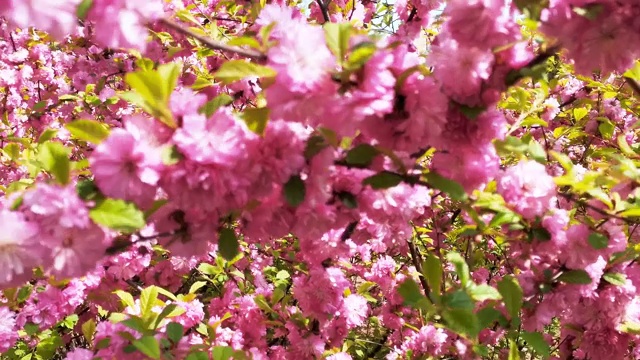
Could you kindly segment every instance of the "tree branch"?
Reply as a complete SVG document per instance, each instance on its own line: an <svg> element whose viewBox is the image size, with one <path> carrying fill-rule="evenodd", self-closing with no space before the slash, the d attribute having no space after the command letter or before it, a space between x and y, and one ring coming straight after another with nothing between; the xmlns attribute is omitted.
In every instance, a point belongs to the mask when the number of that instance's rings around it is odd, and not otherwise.
<svg viewBox="0 0 640 360"><path fill-rule="evenodd" d="M254 50L244 49L239 47L227 45L225 44L200 35L181 25L168 18L159 19L159 22L176 31L184 35L194 38L210 49L223 51L236 54L257 60L265 60L266 56L260 52Z"/></svg>
<svg viewBox="0 0 640 360"><path fill-rule="evenodd" d="M330 17L328 11L328 5L330 1L331 0L327 0L326 4L325 2L324 4L323 0L316 0L316 2L320 8L325 22L330 22Z"/></svg>

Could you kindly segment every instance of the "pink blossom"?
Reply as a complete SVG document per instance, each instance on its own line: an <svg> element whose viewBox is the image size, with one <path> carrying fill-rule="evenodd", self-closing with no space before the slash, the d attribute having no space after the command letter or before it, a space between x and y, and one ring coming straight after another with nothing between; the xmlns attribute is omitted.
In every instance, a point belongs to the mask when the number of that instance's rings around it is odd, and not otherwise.
<svg viewBox="0 0 640 360"><path fill-rule="evenodd" d="M502 195L506 202L527 219L532 219L543 214L554 205L556 187L552 177L547 174L546 169L543 165L537 162L529 160L530 161L522 161L516 165L507 169L498 177L497 191Z"/></svg>
<svg viewBox="0 0 640 360"><path fill-rule="evenodd" d="M95 149L90 159L91 168L95 177L96 184L103 194L107 196L134 202L143 207L149 206L154 200L156 193L156 185L160 177L160 171L163 165L157 153L139 143L128 131L120 129L114 129L108 138Z"/></svg>
<svg viewBox="0 0 640 360"><path fill-rule="evenodd" d="M66 360L91 360L95 357L93 351L86 349L79 348L67 353Z"/></svg>
<svg viewBox="0 0 640 360"><path fill-rule="evenodd" d="M111 0L96 0L93 4L89 12L88 17L95 25L96 30L95 37L100 44L107 47L116 48L124 47L145 50L148 33L145 25L149 21L154 20L162 15L162 2L157 0L141 1Z"/></svg>
<svg viewBox="0 0 640 360"><path fill-rule="evenodd" d="M18 27L25 28L35 26L43 30L47 31L58 40L62 40L66 36L71 34L77 25L76 8L81 0L49 0L45 1L39 0L6 0L8 8L4 9L0 8L0 15L8 15L9 21Z"/></svg>
<svg viewBox="0 0 640 360"><path fill-rule="evenodd" d="M0 235L0 275L0 284L4 287L15 285L28 280L31 277L33 268L41 264L45 255L44 251L37 241L37 235L40 231L36 223L26 221L22 214L2 209L0 212L0 228L3 229Z"/></svg>
<svg viewBox="0 0 640 360"><path fill-rule="evenodd" d="M16 328L15 313L11 311L8 307L2 306L0 309L0 352L4 352L12 348L19 337L18 332Z"/></svg>
<svg viewBox="0 0 640 360"><path fill-rule="evenodd" d="M173 140L183 154L190 160L203 164L215 164L219 166L229 166L245 156L245 141L253 136L239 121L235 120L230 111L226 110L218 110L211 118L207 119L202 115L189 115L184 117L182 127L177 130L173 136Z"/></svg>
<svg viewBox="0 0 640 360"><path fill-rule="evenodd" d="M356 294L351 294L344 299L344 303L343 310L347 320L347 326L351 328L352 327L361 326L366 318L369 309L367 301L363 296Z"/></svg>

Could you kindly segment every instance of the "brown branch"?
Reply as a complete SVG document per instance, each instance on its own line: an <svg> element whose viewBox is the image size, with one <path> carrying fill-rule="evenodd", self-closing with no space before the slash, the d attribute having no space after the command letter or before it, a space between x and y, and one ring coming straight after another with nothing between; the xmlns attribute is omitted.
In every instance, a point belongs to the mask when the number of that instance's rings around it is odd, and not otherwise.
<svg viewBox="0 0 640 360"><path fill-rule="evenodd" d="M629 77L624 77L624 78L626 82L632 89L637 96L640 96L640 84L638 84L638 82L633 79Z"/></svg>
<svg viewBox="0 0 640 360"><path fill-rule="evenodd" d="M168 18L162 18L159 22L184 35L194 38L210 49L223 51L236 54L257 60L265 60L266 56L260 52L254 50L244 49L239 47L227 45L204 36L202 36L179 24Z"/></svg>
<svg viewBox="0 0 640 360"><path fill-rule="evenodd" d="M328 5L330 1L331 0L327 0L326 4L323 0L316 0L316 2L320 8L324 19L325 23L330 22L330 17L328 11Z"/></svg>
<svg viewBox="0 0 640 360"><path fill-rule="evenodd" d="M408 243L411 259L413 264L416 269L420 274L419 276L420 282L424 290L426 297L431 301L430 293L431 291L429 286L425 279L423 274L422 267L421 258L412 240L409 240Z"/></svg>

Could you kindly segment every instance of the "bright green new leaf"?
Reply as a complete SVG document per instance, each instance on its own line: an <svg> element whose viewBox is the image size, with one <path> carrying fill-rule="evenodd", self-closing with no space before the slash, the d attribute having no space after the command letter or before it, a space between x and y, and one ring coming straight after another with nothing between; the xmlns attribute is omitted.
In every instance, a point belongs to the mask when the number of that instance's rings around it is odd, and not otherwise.
<svg viewBox="0 0 640 360"><path fill-rule="evenodd" d="M215 79L223 83L228 84L250 77L274 77L278 74L271 68L253 63L243 60L231 60L223 63L214 75Z"/></svg>
<svg viewBox="0 0 640 360"><path fill-rule="evenodd" d="M39 143L37 144L42 144L50 140L55 137L58 132L58 130L54 129L46 129L39 137L37 142Z"/></svg>
<svg viewBox="0 0 640 360"><path fill-rule="evenodd" d="M69 180L71 165L69 157L71 152L68 148L61 144L56 142L47 142L39 146L39 160L45 170L52 174L58 182L63 185L68 184Z"/></svg>
<svg viewBox="0 0 640 360"><path fill-rule="evenodd" d="M517 344L514 340L509 340L509 349L508 360L520 360L520 355L519 350Z"/></svg>
<svg viewBox="0 0 640 360"><path fill-rule="evenodd" d="M248 108L244 110L241 116L244 121L249 129L255 133L262 136L266 128L269 117L269 108Z"/></svg>
<svg viewBox="0 0 640 360"><path fill-rule="evenodd" d="M77 5L76 14L77 18L83 21L86 17L93 4L93 0L82 0L78 6Z"/></svg>
<svg viewBox="0 0 640 360"><path fill-rule="evenodd" d="M207 118L212 116L218 109L224 106L231 104L233 101L233 97L225 93L224 93L217 96L213 99L209 101L201 108L199 110L200 113L205 115Z"/></svg>
<svg viewBox="0 0 640 360"><path fill-rule="evenodd" d="M326 42L328 47L337 58L340 63L343 60L348 50L350 37L352 30L352 26L350 23L342 22L340 23L328 22L323 25Z"/></svg>
<svg viewBox="0 0 640 360"><path fill-rule="evenodd" d="M620 286L624 286L626 283L626 279L627 281L626 275L622 273L606 273L603 275L603 279L613 285Z"/></svg>
<svg viewBox="0 0 640 360"><path fill-rule="evenodd" d="M122 200L114 199L104 199L97 204L94 208L90 210L89 215L92 220L98 224L105 226L111 229L128 233L131 233L144 227L146 223L143 212L137 208L134 204L126 202Z"/></svg>
<svg viewBox="0 0 640 360"><path fill-rule="evenodd" d="M158 301L158 297L159 293L156 286L150 286L144 289L143 289L140 295L140 312L141 316L145 321L155 316L152 309Z"/></svg>
<svg viewBox="0 0 640 360"><path fill-rule="evenodd" d="M108 137L110 132L109 128L102 123L94 120L84 119L80 119L66 124L65 127L74 138L96 144L100 143Z"/></svg>

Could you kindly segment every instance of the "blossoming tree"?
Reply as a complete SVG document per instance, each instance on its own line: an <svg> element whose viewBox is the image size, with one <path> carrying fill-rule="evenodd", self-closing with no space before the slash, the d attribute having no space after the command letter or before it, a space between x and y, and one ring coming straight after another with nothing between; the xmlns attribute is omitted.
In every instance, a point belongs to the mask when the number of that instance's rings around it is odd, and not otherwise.
<svg viewBox="0 0 640 360"><path fill-rule="evenodd" d="M398 0L392 4L371 0L251 0L0 0L0 192L0 359L330 359L640 359L640 200L640 144L638 140L640 105L640 3L636 0Z"/></svg>

